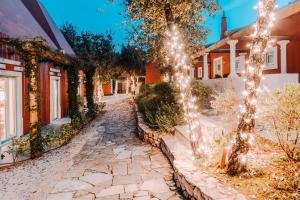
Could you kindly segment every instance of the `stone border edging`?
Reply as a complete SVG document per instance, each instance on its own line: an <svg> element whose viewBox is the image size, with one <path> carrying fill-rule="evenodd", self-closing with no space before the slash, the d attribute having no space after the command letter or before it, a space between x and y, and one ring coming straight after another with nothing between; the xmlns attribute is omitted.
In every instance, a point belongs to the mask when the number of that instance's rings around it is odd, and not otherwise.
<svg viewBox="0 0 300 200"><path fill-rule="evenodd" d="M174 177L177 187L181 189L184 196L189 199L196 200L223 200L227 199L234 200L246 200L247 198L238 191L231 187L223 185L215 178L211 176L207 173L201 171L194 165L194 161L192 159L192 151L185 146L177 139L175 135L167 134L163 134L153 130L148 127L144 120L142 114L138 110L137 104L133 104L135 105L136 116L138 127L138 135L141 140L159 148L163 152L170 162L174 170Z"/></svg>
<svg viewBox="0 0 300 200"><path fill-rule="evenodd" d="M155 131L150 128L149 127L144 120L142 114L138 111L138 107L137 104L134 104L136 115L137 122L138 128L138 135L141 140L152 145L153 146L160 148L161 140L161 138L166 134Z"/></svg>
<svg viewBox="0 0 300 200"><path fill-rule="evenodd" d="M234 200L246 200L247 198L238 191L233 188L229 186L224 185L215 178L209 174L204 171L199 170L194 164L194 162L192 159L192 151L187 149L182 145L177 140L175 136L170 135L162 137L161 145L161 149L171 163L173 167L174 171L174 176L176 183L177 187L181 188L184 196L189 199L196 200L223 200L227 199Z"/></svg>

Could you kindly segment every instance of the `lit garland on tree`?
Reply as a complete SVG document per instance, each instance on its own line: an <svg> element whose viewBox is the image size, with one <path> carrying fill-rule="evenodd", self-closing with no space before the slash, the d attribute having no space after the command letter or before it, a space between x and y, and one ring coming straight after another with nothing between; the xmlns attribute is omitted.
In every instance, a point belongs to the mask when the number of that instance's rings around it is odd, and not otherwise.
<svg viewBox="0 0 300 200"><path fill-rule="evenodd" d="M275 7L276 0L260 0L256 8L258 11L258 16L257 21L254 25L255 31L251 37L253 38L250 45L250 55L249 60L247 63L247 68L245 72L245 90L242 94L245 96L244 103L241 107L241 115L240 122L237 129L236 141L233 145L232 149L232 153L229 159L228 169L228 173L232 175L238 174L246 169L247 155L254 140L252 133L253 133L255 124L256 114L257 95L260 90L259 86L262 78L262 73L265 61L266 49L271 46L274 41L271 40L271 29L273 26L273 22L275 18L273 11Z"/></svg>
<svg viewBox="0 0 300 200"><path fill-rule="evenodd" d="M183 42L180 34L177 27L173 24L170 31L167 31L167 40L166 45L168 48L168 55L166 59L167 64L174 66L175 72L175 82L179 89L180 90L179 101L183 106L185 120L188 124L189 128L189 135L193 152L194 155L198 157L205 154L209 153L208 148L204 145L199 145L200 141L204 142L202 135L199 121L200 115L198 111L198 107L196 105L196 98L192 95L190 83L192 79L189 75L187 71L191 68L188 64L188 60L187 56L185 52L185 46Z"/></svg>

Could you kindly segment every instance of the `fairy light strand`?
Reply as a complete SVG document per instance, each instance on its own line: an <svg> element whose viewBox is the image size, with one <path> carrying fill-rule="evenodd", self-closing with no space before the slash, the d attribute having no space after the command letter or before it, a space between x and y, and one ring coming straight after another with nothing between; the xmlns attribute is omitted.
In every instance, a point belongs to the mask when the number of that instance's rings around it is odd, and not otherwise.
<svg viewBox="0 0 300 200"><path fill-rule="evenodd" d="M257 104L257 94L261 91L260 87L260 83L263 78L262 73L264 66L265 60L266 50L273 45L275 41L271 39L271 29L274 24L275 16L273 12L275 7L276 0L260 0L258 4L255 8L258 12L257 22L253 25L254 31L252 35L251 34L252 39L251 43L247 45L250 49L250 53L249 60L246 62L247 66L246 70L243 71L245 78L244 80L245 84L245 89L242 93L244 100L244 104L240 106L240 114L239 116L240 120L235 143L233 140L233 152L240 155L236 155L240 163L246 164L247 160L247 155L249 152L249 147L254 145L254 139L252 134L251 134L254 130L256 116ZM243 148L243 150L236 150L239 148Z"/></svg>
<svg viewBox="0 0 300 200"><path fill-rule="evenodd" d="M198 157L209 150L203 145L198 145L201 140L201 130L199 121L200 115L198 108L196 104L196 98L192 95L191 90L190 83L192 79L188 74L190 67L188 64L188 60L187 56L185 52L185 46L183 42L180 34L176 25L173 25L171 29L166 33L167 37L167 43L166 43L168 51L168 55L166 59L169 65L171 62L175 69L175 83L179 89L180 93L179 98L179 102L182 104L184 113L185 120L188 124L189 130L188 129L192 149L194 156Z"/></svg>

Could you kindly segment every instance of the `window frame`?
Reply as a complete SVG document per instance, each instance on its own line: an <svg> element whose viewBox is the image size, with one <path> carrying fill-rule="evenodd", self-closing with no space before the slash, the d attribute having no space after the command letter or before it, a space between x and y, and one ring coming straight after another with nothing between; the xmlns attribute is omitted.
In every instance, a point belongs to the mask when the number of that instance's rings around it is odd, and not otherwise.
<svg viewBox="0 0 300 200"><path fill-rule="evenodd" d="M222 57L215 58L213 61L213 69L214 79L216 75L220 75L222 78L223 76L223 57L221 56ZM219 74L215 73L218 71L216 70L218 62L220 62L221 68L221 75Z"/></svg>

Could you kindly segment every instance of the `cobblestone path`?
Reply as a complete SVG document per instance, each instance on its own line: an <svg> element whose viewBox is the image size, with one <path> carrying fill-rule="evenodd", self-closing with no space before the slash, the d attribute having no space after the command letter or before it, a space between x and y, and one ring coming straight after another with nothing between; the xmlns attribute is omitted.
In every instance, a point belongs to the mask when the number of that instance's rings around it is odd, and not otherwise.
<svg viewBox="0 0 300 200"><path fill-rule="evenodd" d="M63 178L58 181L47 196L47 200L92 200L96 199L106 200L125 199L148 200L152 199L171 200L181 199L180 195L177 194L175 184L173 181L173 171L167 160L160 151L160 150L143 143L136 137L136 122L132 104L128 96L120 96L116 97L107 97L106 113L91 125L86 143L77 155L73 158L74 162L72 166L64 173Z"/></svg>

